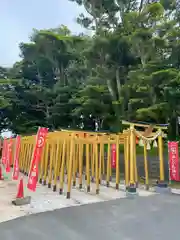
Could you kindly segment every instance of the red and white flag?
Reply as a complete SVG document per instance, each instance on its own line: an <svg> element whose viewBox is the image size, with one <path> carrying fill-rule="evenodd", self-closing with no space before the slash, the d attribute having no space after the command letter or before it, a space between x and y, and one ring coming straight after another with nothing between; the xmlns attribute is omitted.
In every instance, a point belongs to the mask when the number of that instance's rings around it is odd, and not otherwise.
<svg viewBox="0 0 180 240"><path fill-rule="evenodd" d="M39 128L36 138L36 142L35 147L32 158L31 163L30 172L29 172L27 188L31 190L31 191L35 191L38 179L38 168L41 157L42 151L45 144L46 137L48 132L48 128Z"/></svg>
<svg viewBox="0 0 180 240"><path fill-rule="evenodd" d="M178 146L178 142L172 141L173 142L168 142L168 146L169 160L169 174L170 180L175 181L180 181L179 170L179 157Z"/></svg>
<svg viewBox="0 0 180 240"><path fill-rule="evenodd" d="M10 166L12 155L12 150L13 142L12 138L10 138L7 144L7 150L6 155L7 153L6 158L6 172L9 173L11 171Z"/></svg>
<svg viewBox="0 0 180 240"><path fill-rule="evenodd" d="M18 137L17 135L15 143L15 148L14 161L13 168L13 172L12 176L13 180L18 180L19 176L19 171L20 173L19 168L19 161L20 147L20 143L21 139L19 135Z"/></svg>
<svg viewBox="0 0 180 240"><path fill-rule="evenodd" d="M112 144L111 147L111 167L115 169L116 167L116 144Z"/></svg>
<svg viewBox="0 0 180 240"><path fill-rule="evenodd" d="M3 143L2 156L2 163L5 167L6 164L7 154L7 145L8 143L6 138L5 137Z"/></svg>

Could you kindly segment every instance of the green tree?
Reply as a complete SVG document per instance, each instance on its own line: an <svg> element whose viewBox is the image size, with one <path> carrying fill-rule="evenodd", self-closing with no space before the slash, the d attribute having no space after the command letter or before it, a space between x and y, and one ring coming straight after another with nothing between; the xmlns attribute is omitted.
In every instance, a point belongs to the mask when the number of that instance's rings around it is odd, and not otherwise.
<svg viewBox="0 0 180 240"><path fill-rule="evenodd" d="M149 0L101 0L97 1L87 0L71 0L85 9L84 13L77 17L77 22L87 29L92 30L89 36L82 33L75 35L64 25L55 28L40 30L34 29L29 43L20 43L21 61L14 63L12 68L0 68L0 130L9 129L14 132L26 134L34 132L39 125L46 126L51 129L68 128L81 128L83 121L85 129L93 130L97 122L100 129L118 131L122 130L121 119L146 121L160 123L170 123L170 138L175 138L178 133L177 118L180 113L179 90L180 50L180 6L178 1L172 0L153 1Z"/></svg>

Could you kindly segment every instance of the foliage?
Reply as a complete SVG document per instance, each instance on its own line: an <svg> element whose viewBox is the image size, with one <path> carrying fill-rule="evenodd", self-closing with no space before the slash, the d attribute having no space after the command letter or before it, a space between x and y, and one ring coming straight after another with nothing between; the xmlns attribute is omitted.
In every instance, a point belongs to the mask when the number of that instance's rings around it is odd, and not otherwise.
<svg viewBox="0 0 180 240"><path fill-rule="evenodd" d="M161 123L170 123L170 134L173 139L178 133L177 118L180 114L180 76L179 72L180 66L180 4L174 0L163 1L129 0L101 0L97 1L87 0L70 0L84 7L85 11L77 18L77 22L92 31L91 37L83 34L73 35L67 27L63 25L55 29L33 30L29 43L20 43L21 61L14 64L12 68L0 68L0 130L9 129L16 133L33 133L39 125L46 126L51 129L66 128L79 128L118 131L122 128L121 124L122 119Z"/></svg>

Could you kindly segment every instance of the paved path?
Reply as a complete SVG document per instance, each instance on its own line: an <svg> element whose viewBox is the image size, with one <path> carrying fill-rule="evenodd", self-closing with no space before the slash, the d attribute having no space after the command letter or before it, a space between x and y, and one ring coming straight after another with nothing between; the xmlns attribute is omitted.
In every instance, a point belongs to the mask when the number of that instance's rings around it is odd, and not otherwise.
<svg viewBox="0 0 180 240"><path fill-rule="evenodd" d="M139 197L135 199L121 199L98 203L61 209L49 212L24 217L0 224L0 239L5 240L61 240L102 240L154 240L167 240L171 239L176 240L180 240L180 233L179 229L180 223L180 196L171 195L155 195L148 197Z"/></svg>

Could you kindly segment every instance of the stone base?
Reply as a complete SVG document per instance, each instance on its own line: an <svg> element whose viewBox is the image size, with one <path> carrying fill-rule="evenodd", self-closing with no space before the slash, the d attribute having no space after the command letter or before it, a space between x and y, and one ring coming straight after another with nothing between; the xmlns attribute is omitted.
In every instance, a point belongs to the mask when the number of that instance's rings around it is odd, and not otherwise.
<svg viewBox="0 0 180 240"><path fill-rule="evenodd" d="M16 206L20 206L30 204L31 200L31 198L32 197L28 196L23 198L18 198L12 201L12 204Z"/></svg>
<svg viewBox="0 0 180 240"><path fill-rule="evenodd" d="M155 187L155 192L160 193L171 193L171 189L169 188L167 183L163 181L157 181L157 183Z"/></svg>
<svg viewBox="0 0 180 240"><path fill-rule="evenodd" d="M156 186L157 186L161 188L168 188L168 183L163 181L157 181Z"/></svg>
<svg viewBox="0 0 180 240"><path fill-rule="evenodd" d="M137 191L136 184L130 184L127 188L127 192L132 193L136 193Z"/></svg>
<svg viewBox="0 0 180 240"><path fill-rule="evenodd" d="M127 187L126 188L126 196L129 198L133 198L138 195L137 191L136 184L131 184Z"/></svg>

